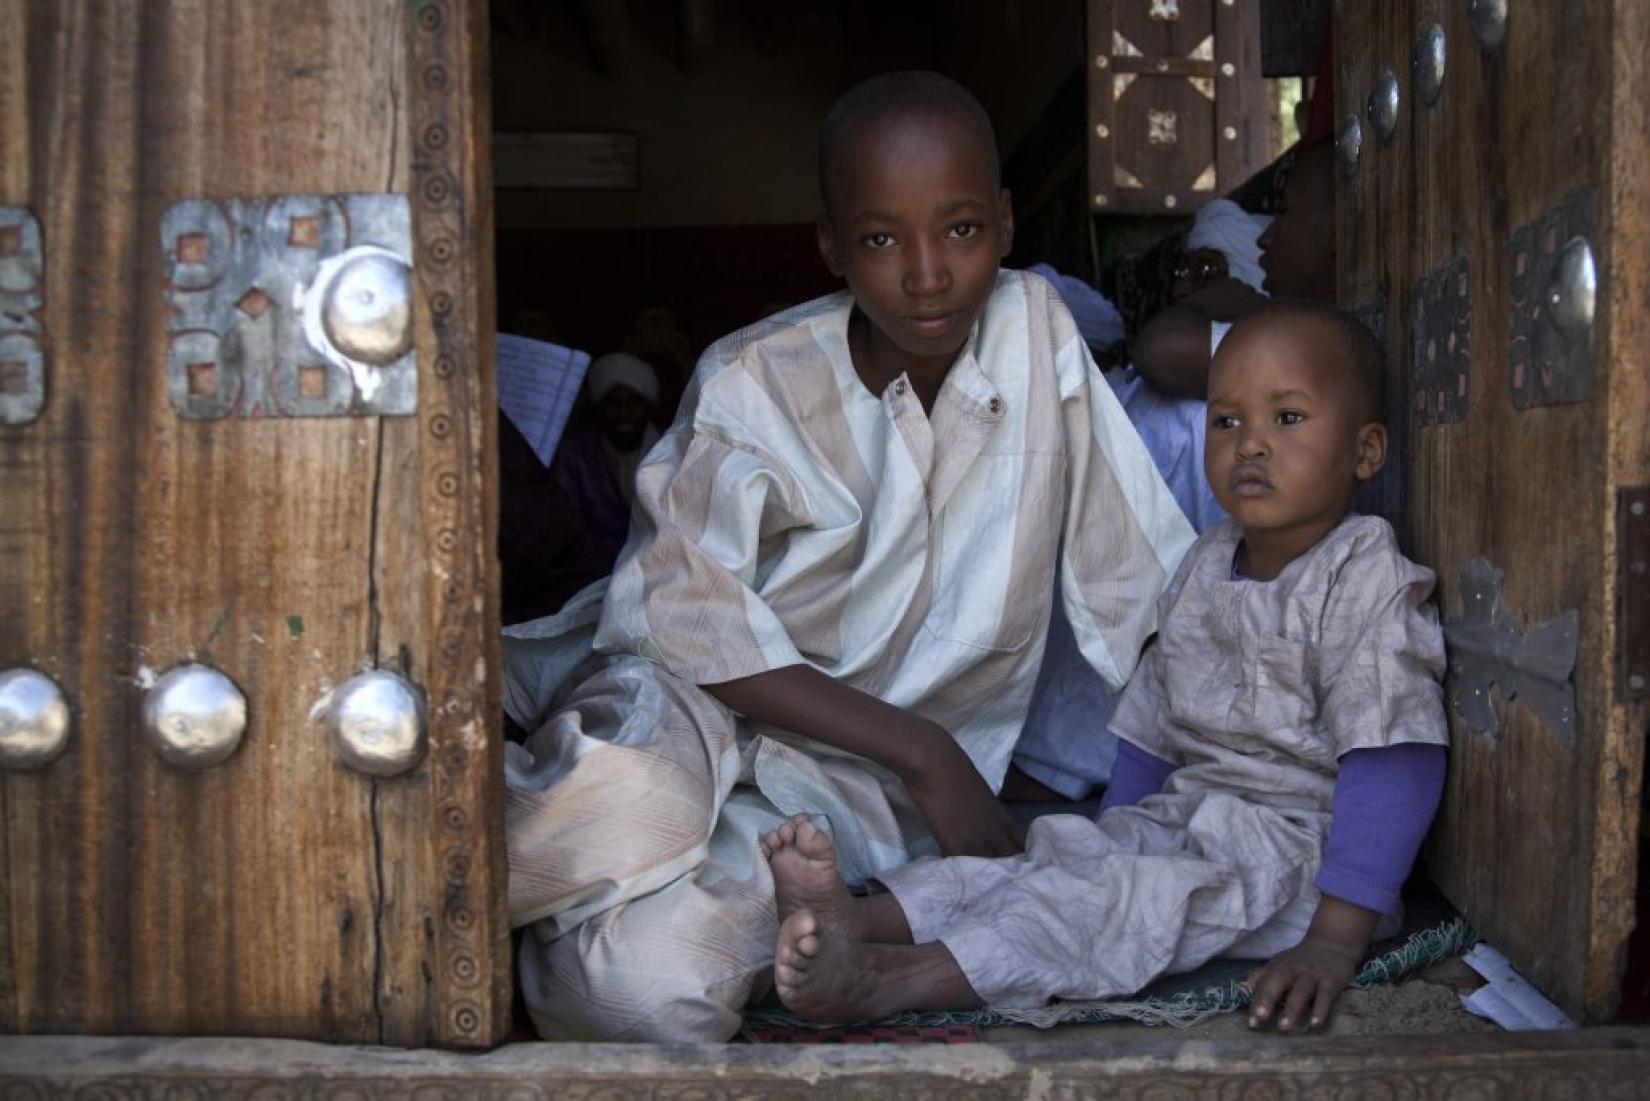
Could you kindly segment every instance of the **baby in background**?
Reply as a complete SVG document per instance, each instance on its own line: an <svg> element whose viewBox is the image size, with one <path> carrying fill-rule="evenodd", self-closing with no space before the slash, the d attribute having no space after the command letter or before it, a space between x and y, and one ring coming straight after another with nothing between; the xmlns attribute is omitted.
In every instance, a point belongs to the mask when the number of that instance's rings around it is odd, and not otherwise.
<svg viewBox="0 0 1650 1101"><path fill-rule="evenodd" d="M1403 557L1385 520L1350 513L1355 489L1379 470L1385 458L1381 354L1367 330L1352 316L1322 303L1273 302L1235 327L1211 363L1205 467L1228 519L1199 538L1161 597L1159 631L1111 722L1122 743L1116 770L1097 819L1058 814L1033 822L1023 856L920 861L879 875L880 892L857 898L845 890L829 837L801 815L763 837L781 917L774 972L779 995L794 1012L818 1020L877 1019L902 1010L1031 1005L1132 994L1163 974L1186 972L1217 956L1267 959L1250 977L1250 1025L1321 1026L1375 934L1396 931L1401 888L1442 795L1447 733L1440 686L1445 651L1430 596L1434 574Z"/></svg>

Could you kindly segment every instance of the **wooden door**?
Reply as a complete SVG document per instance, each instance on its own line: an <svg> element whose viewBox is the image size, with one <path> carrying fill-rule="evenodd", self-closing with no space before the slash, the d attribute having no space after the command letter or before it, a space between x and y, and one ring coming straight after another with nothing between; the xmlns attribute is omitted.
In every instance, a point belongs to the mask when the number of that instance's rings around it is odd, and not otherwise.
<svg viewBox="0 0 1650 1101"><path fill-rule="evenodd" d="M1645 363L1650 296L1650 7L1631 0L1555 4L1406 0L1394 4L1338 4L1335 23L1336 93L1341 129L1337 243L1341 301L1383 321L1400 429L1407 433L1410 553L1438 571L1450 656L1451 767L1445 807L1428 852L1432 875L1487 939L1571 1014L1590 1022L1609 1018L1618 996L1632 922L1650 654L1645 633L1650 464L1650 374ZM1596 282L1590 325L1585 311L1588 254ZM1388 70L1398 106L1384 117Z"/></svg>
<svg viewBox="0 0 1650 1101"><path fill-rule="evenodd" d="M0 780L0 1031L258 1034L406 1045L486 1046L508 1030L509 977L496 708L491 236L483 0L107 0L0 0L0 477L0 669L54 684L69 718L66 750L49 762L12 751ZM396 386L377 392L305 343L294 292L337 249L396 236L382 291L412 310L392 327ZM328 727L344 685L364 670L391 671L422 695L427 745L399 775L378 776L348 765ZM244 734L225 760L162 754L168 734L200 733L199 697L156 699L170 672L191 664L222 675L244 701ZM340 289L318 315L333 337L348 308ZM0 700L0 725L13 751L27 742ZM216 701L211 721L233 721L233 702Z"/></svg>

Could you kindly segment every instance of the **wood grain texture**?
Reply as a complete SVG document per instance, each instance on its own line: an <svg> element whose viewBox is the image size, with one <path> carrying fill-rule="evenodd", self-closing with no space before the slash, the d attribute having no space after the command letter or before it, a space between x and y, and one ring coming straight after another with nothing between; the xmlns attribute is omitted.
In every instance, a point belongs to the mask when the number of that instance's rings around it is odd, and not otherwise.
<svg viewBox="0 0 1650 1101"><path fill-rule="evenodd" d="M23 1031L230 1033L366 1042L487 1044L506 1027L494 995L467 1028L451 1026L452 952L439 928L457 904L470 916L478 971L492 987L508 983L493 738L496 695L488 649L498 627L489 541L443 577L464 588L466 614L456 619L440 605L434 545L444 524L483 544L491 525L482 456L492 454L490 351L474 334L490 326L491 226L473 113L452 122L457 246L445 263L468 303L462 328L435 333L418 252L420 411L416 418L180 420L167 398L162 213L181 198L412 190L418 170L411 52L426 6L396 0L120 3L7 0L0 8L7 64L27 58L25 90L3 77L4 201L37 207L47 241L48 409L36 425L0 430L0 454L25 474L5 481L4 514L35 518L15 554L27 568L0 577L0 613L8 624L0 661L35 665L63 682L77 720L71 753L38 775L4 777L4 959L15 995L0 1026ZM373 664L400 670L430 691L431 756L410 776L376 781L343 767L311 708L328 690ZM193 659L225 671L248 697L249 730L233 758L196 774L162 763L137 736L141 677ZM470 3L447 3L435 38L457 58L450 93L472 103L486 23ZM458 503L438 508L437 452L466 478ZM462 890L450 885L456 832L474 856ZM446 438L435 430L437 409L464 427ZM441 356L464 369L437 377Z"/></svg>
<svg viewBox="0 0 1650 1101"><path fill-rule="evenodd" d="M1364 156L1355 177L1341 180L1338 252L1341 301L1351 306L1381 295L1388 301L1389 366L1407 375L1413 365L1416 281L1465 255L1472 294L1469 412L1459 423L1409 424L1409 515L1414 556L1437 571L1445 615L1460 613L1459 570L1477 556L1506 571L1505 599L1523 631L1573 608L1581 614L1581 653L1574 676L1577 704L1575 745L1567 743L1520 702L1501 700L1502 728L1494 739L1453 722L1447 798L1429 849L1429 867L1453 902L1537 984L1579 1018L1605 1020L1615 1004L1630 922L1643 723L1614 703L1614 496L1621 477L1643 477L1644 389L1619 337L1620 313L1605 308L1594 330L1594 397L1585 403L1514 410L1508 379L1510 238L1514 231L1588 186L1596 188L1594 248L1607 241L1612 273L1623 263L1643 277L1644 243L1611 236L1637 182L1622 178L1619 199L1609 202L1620 128L1617 50L1626 49L1615 36L1631 22L1603 2L1518 6L1505 42L1492 54L1482 51L1467 25L1465 5L1415 0L1400 5L1341 5L1336 40L1338 114L1361 108L1381 69L1394 68L1405 92L1400 124L1390 144L1377 140L1365 119ZM1436 20L1445 28L1449 60L1443 94L1430 108L1415 100L1407 74L1414 35ZM1613 461L1625 435L1637 435L1632 456Z"/></svg>
<svg viewBox="0 0 1650 1101"><path fill-rule="evenodd" d="M98 1100L113 1097L314 1098L375 1100L381 1098L606 1101L636 1097L701 1101L819 1098L927 1098L975 1101L1005 1097L1223 1101L1392 1098L1625 1099L1650 1097L1650 1031L1611 1028L1539 1033L1329 1037L1267 1035L1214 1041L1175 1034L1131 1038L1126 1046L1100 1036L1076 1042L966 1045L514 1044L484 1055L363 1050L278 1041L221 1042L78 1038L0 1039L0 1091L10 1097Z"/></svg>

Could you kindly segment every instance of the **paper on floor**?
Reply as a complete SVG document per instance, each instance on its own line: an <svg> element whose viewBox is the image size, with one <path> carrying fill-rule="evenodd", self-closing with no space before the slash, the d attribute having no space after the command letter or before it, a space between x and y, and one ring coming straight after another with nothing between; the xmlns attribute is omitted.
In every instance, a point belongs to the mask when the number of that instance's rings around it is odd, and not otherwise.
<svg viewBox="0 0 1650 1101"><path fill-rule="evenodd" d="M1463 1006L1472 1013L1488 1019L1508 1030L1550 1030L1575 1028L1577 1024L1521 976L1501 953L1481 941L1463 957L1464 961L1487 980L1487 984L1472 993L1460 996Z"/></svg>

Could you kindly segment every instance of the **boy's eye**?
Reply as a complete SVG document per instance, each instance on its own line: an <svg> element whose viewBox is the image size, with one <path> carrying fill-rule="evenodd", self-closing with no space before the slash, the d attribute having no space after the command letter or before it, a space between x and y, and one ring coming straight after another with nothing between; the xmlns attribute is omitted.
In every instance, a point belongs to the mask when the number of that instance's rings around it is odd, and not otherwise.
<svg viewBox="0 0 1650 1101"><path fill-rule="evenodd" d="M962 222L951 227L950 234L953 238L965 240L977 236L981 228L978 222Z"/></svg>
<svg viewBox="0 0 1650 1101"><path fill-rule="evenodd" d="M894 242L892 235L884 232L877 232L866 235L861 242L872 249L884 249L892 246Z"/></svg>
<svg viewBox="0 0 1650 1101"><path fill-rule="evenodd" d="M1236 427L1238 422L1234 415L1226 414L1222 414L1211 417L1210 426L1217 429L1231 429Z"/></svg>
<svg viewBox="0 0 1650 1101"><path fill-rule="evenodd" d="M1278 424L1287 426L1300 423L1305 419L1304 414L1298 411L1285 409L1279 412L1276 419Z"/></svg>

